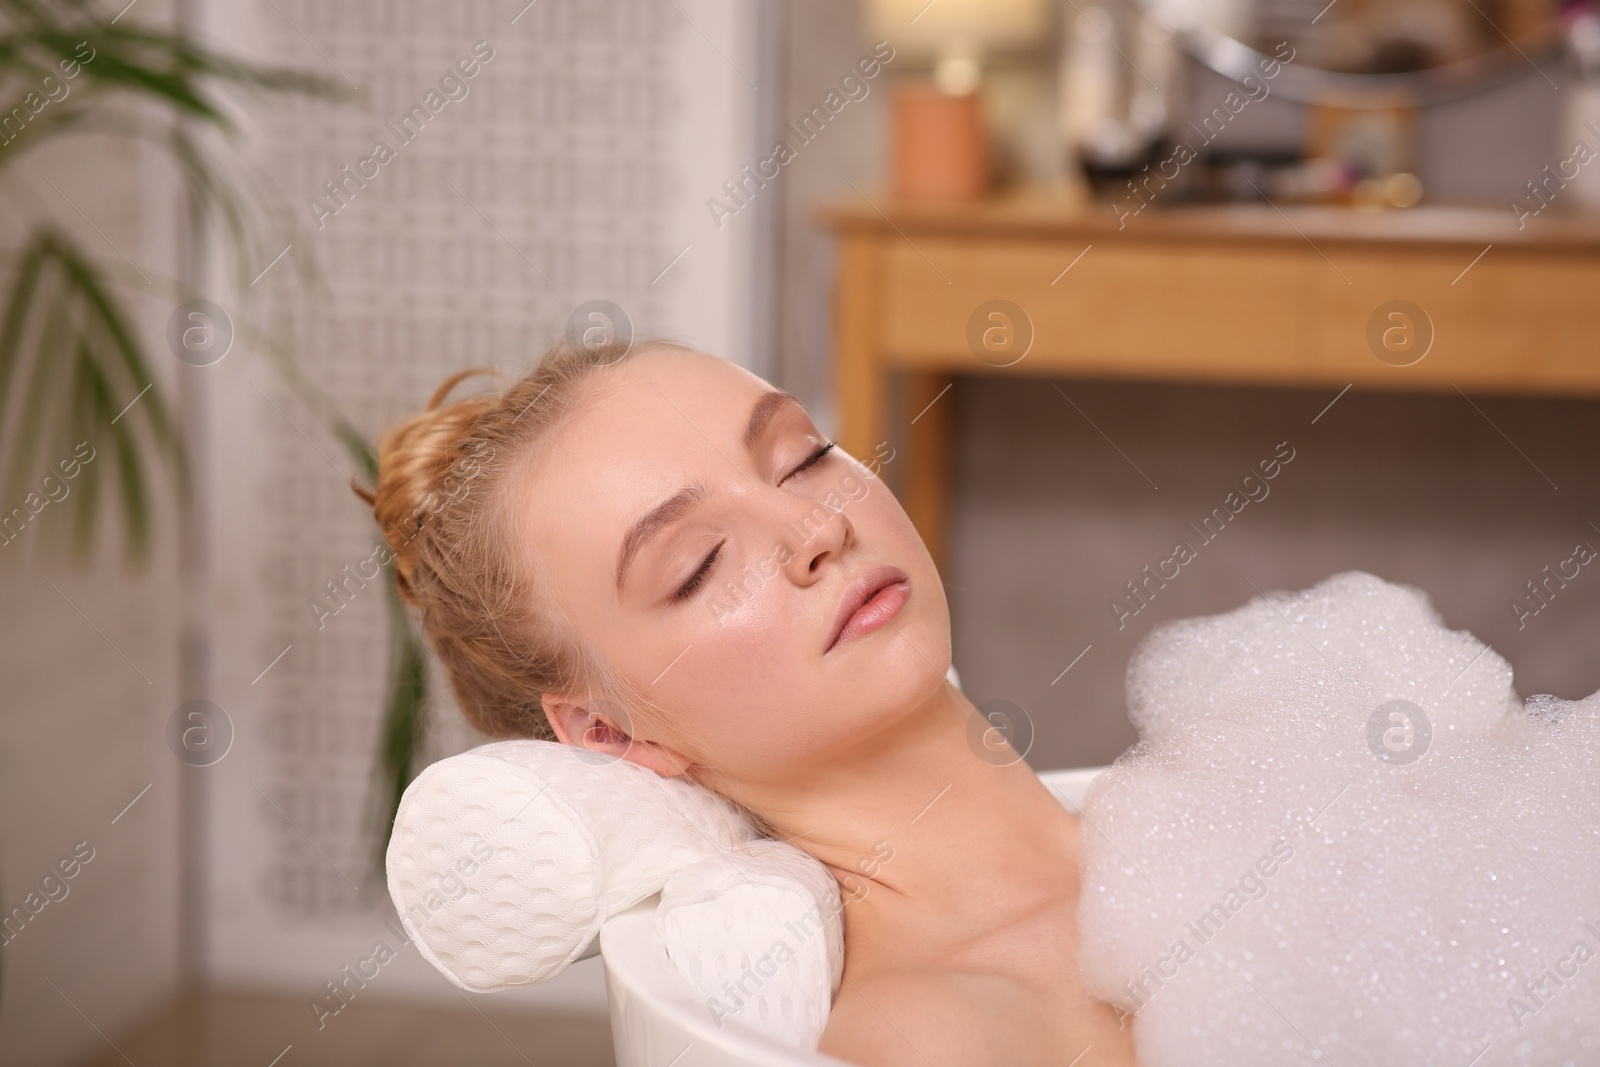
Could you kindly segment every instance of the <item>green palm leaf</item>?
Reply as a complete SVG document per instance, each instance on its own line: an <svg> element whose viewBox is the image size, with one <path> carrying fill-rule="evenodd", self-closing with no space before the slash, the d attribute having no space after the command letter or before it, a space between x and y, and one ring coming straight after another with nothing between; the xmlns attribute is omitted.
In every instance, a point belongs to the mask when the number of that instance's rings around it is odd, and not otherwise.
<svg viewBox="0 0 1600 1067"><path fill-rule="evenodd" d="M42 225L13 250L0 250L0 268L8 268L0 309L0 477L13 501L81 441L95 448L95 460L81 464L74 488L52 507L69 512L71 559L91 557L111 498L121 504L126 560L141 565L149 558L156 473L170 469L182 499L189 497L192 477L176 421L123 299L117 277L60 230ZM159 145L180 171L195 250L206 248L208 234L219 233L236 277L245 282L283 248L292 221L265 184L229 168L229 157L214 146L238 132L218 88L346 99L345 85L298 71L246 64L199 45L180 32L164 32L112 19L96 3L79 1L0 0L0 100L12 102L0 115L20 131L0 146L0 179L22 155L65 134L98 130ZM393 588L391 563L388 587L389 662L373 802L380 820L378 871L399 799L410 779L428 694L424 645ZM301 370L280 343L259 337L286 382L345 447L371 485L377 474L375 446ZM70 89L35 112L26 105L48 75ZM289 261L310 292L300 303L315 299L311 265L301 249ZM149 118L149 104L176 124L157 125ZM248 315L240 313L234 325L248 331Z"/></svg>

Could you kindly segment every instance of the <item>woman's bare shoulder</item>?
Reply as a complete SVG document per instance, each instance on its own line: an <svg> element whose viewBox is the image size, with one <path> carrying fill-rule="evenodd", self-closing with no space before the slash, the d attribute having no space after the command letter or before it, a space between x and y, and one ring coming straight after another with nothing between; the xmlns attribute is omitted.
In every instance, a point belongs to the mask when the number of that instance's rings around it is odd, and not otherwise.
<svg viewBox="0 0 1600 1067"><path fill-rule="evenodd" d="M1016 1030L994 1015L997 1009L1004 1013L1004 981L991 976L964 972L899 970L846 979L835 1001L817 1051L868 1067L926 1067L931 1063L1025 1062Z"/></svg>

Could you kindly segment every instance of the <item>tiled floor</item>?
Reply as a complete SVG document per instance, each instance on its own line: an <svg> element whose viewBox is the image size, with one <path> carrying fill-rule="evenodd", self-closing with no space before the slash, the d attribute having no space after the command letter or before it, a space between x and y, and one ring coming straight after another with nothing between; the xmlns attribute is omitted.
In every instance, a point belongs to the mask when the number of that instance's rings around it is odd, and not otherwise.
<svg viewBox="0 0 1600 1067"><path fill-rule="evenodd" d="M254 994L210 993L183 998L131 1036L120 1036L99 1055L81 1064L85 1067L237 1067L535 1067L615 1067L611 1034L606 1016L479 1010L465 1003L459 1011L400 1004L352 1002L319 1030L304 1000Z"/></svg>

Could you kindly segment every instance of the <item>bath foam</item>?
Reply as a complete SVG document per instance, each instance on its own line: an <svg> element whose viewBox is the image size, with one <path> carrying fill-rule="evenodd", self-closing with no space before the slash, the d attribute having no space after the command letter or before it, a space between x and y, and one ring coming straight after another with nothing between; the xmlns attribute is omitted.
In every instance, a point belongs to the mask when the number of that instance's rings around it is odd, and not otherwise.
<svg viewBox="0 0 1600 1067"><path fill-rule="evenodd" d="M1080 963L1088 992L1128 1013L1141 1065L1444 1064L1450 1067L1600 1063L1600 692L1581 700L1516 696L1510 664L1467 632L1447 630L1422 591L1348 571L1300 593L1272 593L1226 614L1165 624L1143 640L1128 669L1129 713L1141 740L1092 783L1084 802Z"/></svg>

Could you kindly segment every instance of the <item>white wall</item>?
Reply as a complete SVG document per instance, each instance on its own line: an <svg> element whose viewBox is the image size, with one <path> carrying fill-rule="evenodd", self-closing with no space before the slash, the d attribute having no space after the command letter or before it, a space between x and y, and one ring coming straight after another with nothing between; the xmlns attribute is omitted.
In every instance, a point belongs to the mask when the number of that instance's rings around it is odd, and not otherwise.
<svg viewBox="0 0 1600 1067"><path fill-rule="evenodd" d="M43 558L41 549L67 540L72 494L39 510L20 538L0 548L0 675L4 680L0 735L0 910L39 908L1 948L0 1045L5 1062L48 1065L74 1062L92 1050L110 1051L95 1028L113 1035L174 994L179 980L178 809L181 766L165 745L167 718L185 697L178 682L177 520L170 487L158 483L152 563L144 572L127 572L113 547L122 534L120 507L102 511L102 550L87 570ZM154 377L171 401L180 368L160 340L160 327L172 305L159 280L172 272L174 223L172 178L127 141L94 137L42 148L9 171L0 210L0 241L13 248L32 225L50 219L123 281L117 290L146 329ZM92 856L60 883L43 888L40 881L75 857ZM99 448L93 458L107 480L114 457ZM41 478L65 456L36 456ZM148 287L120 257L123 253L152 277ZM82 473L67 486L78 493Z"/></svg>

